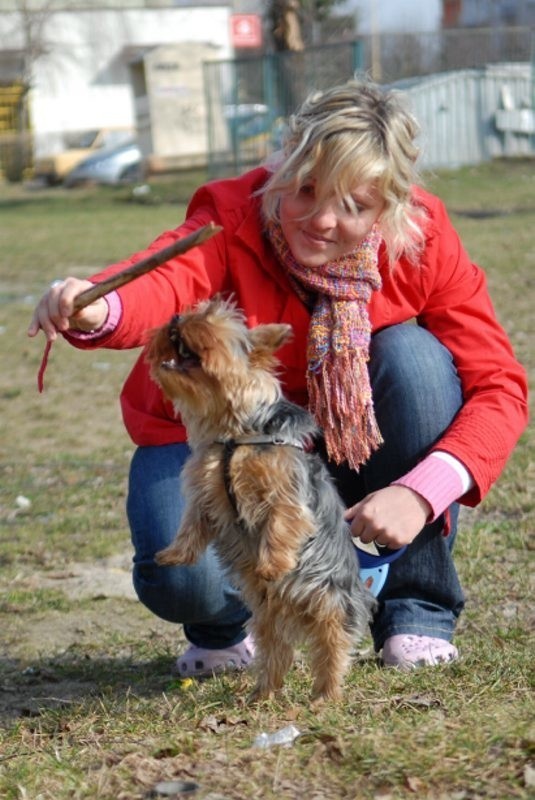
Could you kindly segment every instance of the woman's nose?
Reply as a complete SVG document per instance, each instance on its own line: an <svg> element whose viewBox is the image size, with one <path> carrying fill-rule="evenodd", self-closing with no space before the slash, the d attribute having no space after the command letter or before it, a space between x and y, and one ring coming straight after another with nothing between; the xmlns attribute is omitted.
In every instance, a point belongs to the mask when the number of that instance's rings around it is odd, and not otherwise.
<svg viewBox="0 0 535 800"><path fill-rule="evenodd" d="M322 205L316 209L311 218L311 223L319 229L323 229L335 227L337 223L337 211L335 203L329 201L322 203Z"/></svg>

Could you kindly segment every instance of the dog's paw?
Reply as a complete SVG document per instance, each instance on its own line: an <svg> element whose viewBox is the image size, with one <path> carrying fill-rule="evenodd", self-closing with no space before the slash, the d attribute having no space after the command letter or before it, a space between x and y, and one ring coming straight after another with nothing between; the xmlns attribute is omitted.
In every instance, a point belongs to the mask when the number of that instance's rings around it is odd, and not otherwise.
<svg viewBox="0 0 535 800"><path fill-rule="evenodd" d="M257 684L249 694L247 698L247 702L249 705L253 705L270 700L274 695L274 691L267 688L258 684Z"/></svg>
<svg viewBox="0 0 535 800"><path fill-rule="evenodd" d="M329 686L322 685L320 686L314 686L311 697L311 707L319 709L327 704L338 703L342 701L343 697L343 692L340 686L329 685Z"/></svg>

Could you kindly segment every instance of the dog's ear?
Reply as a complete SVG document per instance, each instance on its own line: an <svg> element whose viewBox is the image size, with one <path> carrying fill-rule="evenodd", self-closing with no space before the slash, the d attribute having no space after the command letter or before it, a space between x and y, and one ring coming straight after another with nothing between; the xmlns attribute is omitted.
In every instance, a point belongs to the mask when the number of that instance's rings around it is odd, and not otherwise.
<svg viewBox="0 0 535 800"><path fill-rule="evenodd" d="M292 326L285 324L263 324L256 327L249 331L249 339L252 345L253 353L273 353L292 337Z"/></svg>

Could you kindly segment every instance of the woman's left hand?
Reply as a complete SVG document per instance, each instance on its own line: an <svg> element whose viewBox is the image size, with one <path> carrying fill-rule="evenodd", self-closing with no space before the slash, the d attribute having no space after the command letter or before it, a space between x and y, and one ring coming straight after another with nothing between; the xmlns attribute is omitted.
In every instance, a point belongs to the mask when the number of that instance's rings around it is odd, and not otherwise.
<svg viewBox="0 0 535 800"><path fill-rule="evenodd" d="M372 493L345 512L345 518L350 524L352 536L360 538L362 542L367 543L374 541L379 545L395 549L410 544L425 525L432 512L430 504L420 495L408 487L392 485Z"/></svg>

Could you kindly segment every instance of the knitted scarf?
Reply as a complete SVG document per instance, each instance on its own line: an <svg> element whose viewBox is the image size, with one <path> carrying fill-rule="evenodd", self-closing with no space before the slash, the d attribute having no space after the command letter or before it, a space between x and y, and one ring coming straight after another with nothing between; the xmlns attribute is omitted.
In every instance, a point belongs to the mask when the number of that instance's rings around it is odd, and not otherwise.
<svg viewBox="0 0 535 800"><path fill-rule="evenodd" d="M375 419L368 368L371 327L368 315L368 304L373 290L381 288L381 280L378 269L378 250L381 238L376 226L352 253L318 267L306 267L296 261L287 244L279 223L269 223L267 230L269 239L280 261L287 271L293 286L303 301L313 309L308 335L307 354L307 380L310 410L323 432L328 456L338 464L346 461L351 469L357 470L381 443L382 438Z"/></svg>

